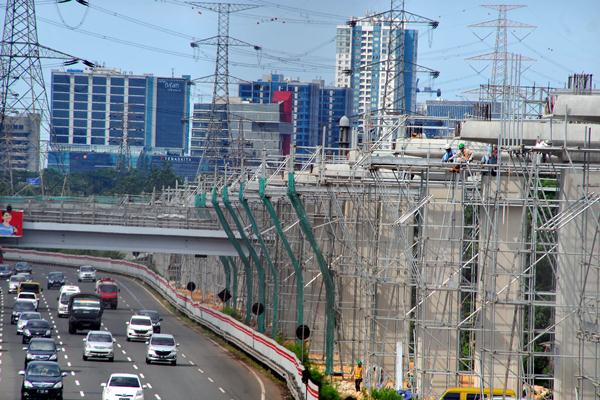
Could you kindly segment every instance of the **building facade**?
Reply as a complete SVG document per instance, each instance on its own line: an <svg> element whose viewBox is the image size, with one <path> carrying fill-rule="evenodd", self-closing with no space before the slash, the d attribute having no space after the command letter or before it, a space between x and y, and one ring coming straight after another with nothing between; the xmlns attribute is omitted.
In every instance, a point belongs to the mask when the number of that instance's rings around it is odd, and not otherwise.
<svg viewBox="0 0 600 400"><path fill-rule="evenodd" d="M417 30L404 30L404 46L395 45L400 39L402 33L396 31L396 37L390 47L390 24L381 17L353 19L346 25L337 25L336 42L336 71L335 82L337 87L343 87L352 88L352 112L356 126L363 132L370 130L370 121L384 105L393 111L410 114L416 112L416 74L418 35ZM404 53L404 68L403 75L397 72L395 62L391 63L388 77L388 58L390 51L395 52L393 59L399 59L402 46ZM402 75L404 90L400 91Z"/></svg>
<svg viewBox="0 0 600 400"><path fill-rule="evenodd" d="M293 135L292 142L296 147L298 153L310 152L309 147L314 147L322 144L323 133L325 130L325 148L337 148L339 140L339 120L342 116L350 114L351 89L347 88L326 87L323 81L303 82L284 79L283 75L273 74L260 80L248 83L240 83L239 88L239 96L242 100L254 103L274 103L282 101L287 98L286 92L291 94L291 121L293 128Z"/></svg>
<svg viewBox="0 0 600 400"><path fill-rule="evenodd" d="M189 147L189 131L190 77L174 78L166 78L143 75L124 74L117 70L101 69L53 71L51 84L52 100L51 110L53 131L51 142L85 148L91 146L121 146L125 142L128 146L187 154Z"/></svg>
<svg viewBox="0 0 600 400"><path fill-rule="evenodd" d="M226 165L236 167L244 166L249 167L258 165L265 156L269 158L280 157L288 151L284 148L289 145L292 132L292 124L285 121L283 108L282 104L266 103L267 104L242 102L238 99L230 98L229 115L228 117L224 108L218 117L222 120L227 122L213 143L218 149L205 154L210 154L204 162L201 168L205 172L212 171L216 167L221 168ZM211 103L199 103L194 105L192 124L191 156L202 158L206 148L211 112Z"/></svg>
<svg viewBox="0 0 600 400"><path fill-rule="evenodd" d="M23 171L38 171L40 166L40 115L31 113L12 116L7 115L4 119L2 128L0 131L0 142L4 146L0 151L0 169Z"/></svg>

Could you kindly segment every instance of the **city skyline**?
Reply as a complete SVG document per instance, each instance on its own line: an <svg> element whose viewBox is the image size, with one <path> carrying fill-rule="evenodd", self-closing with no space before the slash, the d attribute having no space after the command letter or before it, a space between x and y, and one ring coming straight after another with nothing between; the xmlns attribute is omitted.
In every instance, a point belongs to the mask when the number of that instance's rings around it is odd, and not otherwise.
<svg viewBox="0 0 600 400"><path fill-rule="evenodd" d="M189 74L195 79L213 73L214 47L196 49L197 61L189 42L216 35L216 15L209 11L200 11L179 0L163 0L151 2L136 0L125 3L111 0L103 1L101 6L92 0L88 9L74 2L56 5L50 0L37 1L38 26L40 42L97 62L111 68L117 68L137 74L150 73L163 76ZM251 81L270 73L279 73L302 80L323 79L328 84L333 83L335 70L335 43L336 25L342 24L351 17L364 15L367 10L381 12L390 7L388 1L356 1L332 1L325 4L310 0L297 7L293 1L253 1L259 8L232 15L231 35L262 47L261 53L246 49L231 49L231 74ZM576 8L592 10L600 6L589 0L577 0L568 4L556 1L540 3L523 1L528 7L509 13L509 18L526 23L539 25L536 29L516 33L509 32L509 46L511 51L522 53L538 61L527 66L523 74L523 83L563 87L569 73L585 71L597 75L600 56L597 52L586 51L600 38L600 31L593 19L593 12L579 16ZM430 86L442 90L442 97L449 99L461 98L465 91L486 82L489 77L491 66L487 62L465 61L467 57L490 51L494 44L494 29L477 31L466 26L497 18L493 11L480 7L478 1L466 0L457 5L439 1L406 1L406 9L441 22L437 30L420 29L418 63L441 72L438 80L431 80L426 76L420 76L420 87ZM195 85L193 101L208 101L211 94L210 81ZM430 95L419 95L420 102L430 99ZM45 72L55 67L45 64Z"/></svg>

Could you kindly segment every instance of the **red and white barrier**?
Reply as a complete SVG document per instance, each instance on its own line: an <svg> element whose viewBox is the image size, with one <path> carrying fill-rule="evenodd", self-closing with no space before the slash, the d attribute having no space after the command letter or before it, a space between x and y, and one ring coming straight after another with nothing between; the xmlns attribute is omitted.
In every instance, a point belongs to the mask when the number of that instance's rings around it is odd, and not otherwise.
<svg viewBox="0 0 600 400"><path fill-rule="evenodd" d="M302 382L301 378L304 367L294 353L267 336L256 331L226 314L207 307L178 292L167 280L143 265L127 261L96 257L17 249L5 249L5 258L15 260L46 264L52 264L71 267L78 267L84 264L89 264L100 270L117 273L140 279L155 289L174 306L189 317L207 327L227 340L233 342L251 356L267 365L282 376L286 381L289 389L296 400L317 400L319 396L318 387L311 381L306 385Z"/></svg>

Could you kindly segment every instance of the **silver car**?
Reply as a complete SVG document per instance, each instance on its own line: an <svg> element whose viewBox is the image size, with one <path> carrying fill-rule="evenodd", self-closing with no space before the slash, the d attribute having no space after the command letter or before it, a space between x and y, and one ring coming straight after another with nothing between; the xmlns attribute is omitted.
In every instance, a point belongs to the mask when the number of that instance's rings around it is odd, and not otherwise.
<svg viewBox="0 0 600 400"><path fill-rule="evenodd" d="M153 362L162 362L169 363L172 365L176 365L177 361L177 347L179 346L172 335L168 334L153 334L148 342L146 342L147 348L146 363L149 364Z"/></svg>
<svg viewBox="0 0 600 400"><path fill-rule="evenodd" d="M96 271L94 267L89 265L84 265L79 268L78 273L78 280L79 282L86 281L91 281L95 282L96 280Z"/></svg>
<svg viewBox="0 0 600 400"><path fill-rule="evenodd" d="M89 331L86 338L82 339L85 343L83 355L83 360L87 361L90 358L104 358L111 362L114 361L114 348L113 344L115 340L110 332L106 331Z"/></svg>
<svg viewBox="0 0 600 400"><path fill-rule="evenodd" d="M23 333L23 329L28 320L33 319L42 319L42 315L38 312L22 312L17 323L17 335L19 335Z"/></svg>

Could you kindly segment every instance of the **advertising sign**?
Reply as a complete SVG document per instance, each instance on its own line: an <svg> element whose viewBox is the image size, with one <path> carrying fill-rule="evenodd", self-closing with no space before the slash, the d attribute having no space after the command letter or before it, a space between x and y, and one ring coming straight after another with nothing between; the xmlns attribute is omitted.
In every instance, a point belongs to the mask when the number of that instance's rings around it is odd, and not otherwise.
<svg viewBox="0 0 600 400"><path fill-rule="evenodd" d="M23 237L23 210L2 210L2 216L0 226L0 237Z"/></svg>

